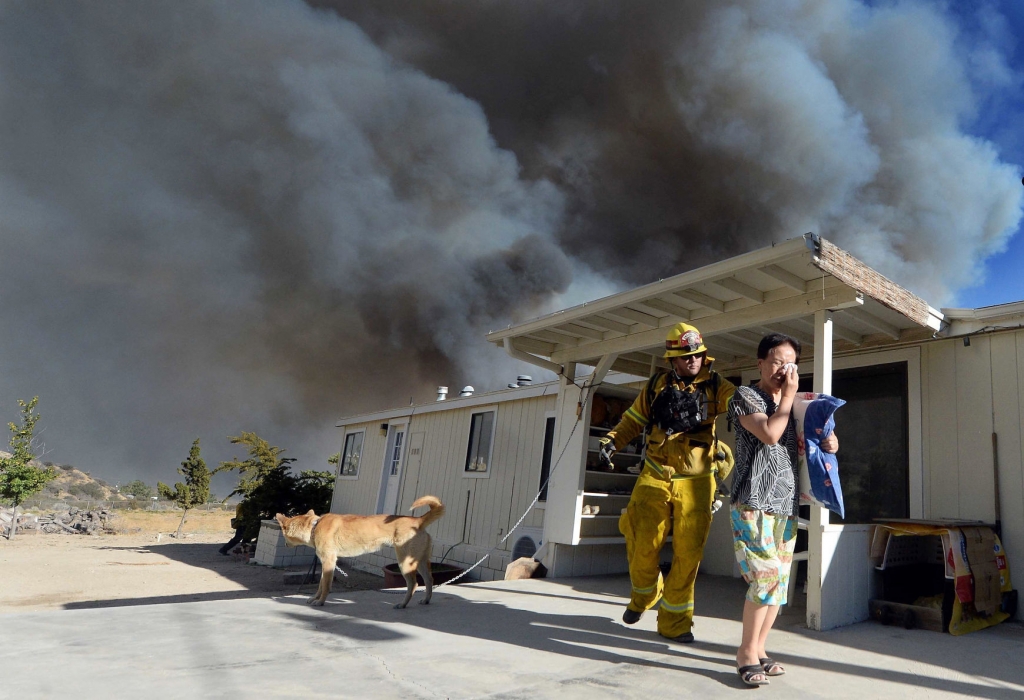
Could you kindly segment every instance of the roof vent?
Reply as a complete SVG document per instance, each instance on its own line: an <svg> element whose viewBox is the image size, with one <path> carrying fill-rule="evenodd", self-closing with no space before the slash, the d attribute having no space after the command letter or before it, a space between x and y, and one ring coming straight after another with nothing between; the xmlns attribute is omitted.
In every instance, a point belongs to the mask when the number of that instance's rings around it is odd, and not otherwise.
<svg viewBox="0 0 1024 700"><path fill-rule="evenodd" d="M437 401L442 401L446 400L448 392L448 386L438 386L437 391Z"/></svg>
<svg viewBox="0 0 1024 700"><path fill-rule="evenodd" d="M517 388L520 386L516 383L510 383L506 386L511 389Z"/></svg>
<svg viewBox="0 0 1024 700"><path fill-rule="evenodd" d="M466 385L461 391L459 395L461 397L465 397L472 396L475 390L473 386Z"/></svg>
<svg viewBox="0 0 1024 700"><path fill-rule="evenodd" d="M517 386L527 386L531 385L532 381L532 377L528 375L518 375L517 380Z"/></svg>

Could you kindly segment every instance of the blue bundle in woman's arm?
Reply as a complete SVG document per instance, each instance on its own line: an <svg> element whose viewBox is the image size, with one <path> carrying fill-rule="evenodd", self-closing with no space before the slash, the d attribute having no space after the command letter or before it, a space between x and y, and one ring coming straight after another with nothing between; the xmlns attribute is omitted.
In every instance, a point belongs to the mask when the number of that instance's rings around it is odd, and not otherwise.
<svg viewBox="0 0 1024 700"><path fill-rule="evenodd" d="M834 412L846 402L829 394L799 393L794 400L793 413L796 423L798 443L800 503L825 507L845 518L845 512L836 456L821 450L821 441L828 437L834 429Z"/></svg>

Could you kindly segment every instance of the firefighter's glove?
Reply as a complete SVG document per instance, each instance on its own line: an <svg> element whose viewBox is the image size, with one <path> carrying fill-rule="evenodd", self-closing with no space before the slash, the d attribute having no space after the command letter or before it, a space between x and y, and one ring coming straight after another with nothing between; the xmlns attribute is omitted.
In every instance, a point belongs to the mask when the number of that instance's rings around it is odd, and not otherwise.
<svg viewBox="0 0 1024 700"><path fill-rule="evenodd" d="M614 441L610 438L605 437L600 440L599 459L603 466L609 469L613 468L612 457L616 452Z"/></svg>
<svg viewBox="0 0 1024 700"><path fill-rule="evenodd" d="M724 484L718 483L714 496L714 500L711 507L712 516L719 511L723 506L725 499L729 497L729 495Z"/></svg>

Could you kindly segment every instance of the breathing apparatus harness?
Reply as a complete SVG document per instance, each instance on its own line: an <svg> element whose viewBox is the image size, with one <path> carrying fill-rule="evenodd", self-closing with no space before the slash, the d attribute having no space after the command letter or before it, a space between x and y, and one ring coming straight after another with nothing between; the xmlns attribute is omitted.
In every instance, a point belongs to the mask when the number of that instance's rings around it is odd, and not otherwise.
<svg viewBox="0 0 1024 700"><path fill-rule="evenodd" d="M655 396L654 385L661 374L657 375L648 381L646 389L650 408L650 418L647 428L655 424L661 428L669 439L674 435L696 432L708 418L708 401L706 392L701 388L695 391L684 391L677 386L682 380L673 369L666 377L665 387ZM711 371L711 392L717 396L719 380L719 373Z"/></svg>
<svg viewBox="0 0 1024 700"><path fill-rule="evenodd" d="M643 434L643 457L646 458L646 451L651 427L655 425L663 430L667 441L702 429L709 416L709 404L708 393L717 398L720 381L720 375L712 369L707 387L698 387L693 391L684 391L677 386L684 380L673 370L666 373L666 380L663 389L655 395L655 385L662 374L657 374L649 380L646 386L650 417ZM716 483L716 499L711 507L713 515L722 505L722 483L718 480L719 462L727 461L728 455L719 443L718 437L712 425L713 444L696 442L712 449L712 460L711 473Z"/></svg>

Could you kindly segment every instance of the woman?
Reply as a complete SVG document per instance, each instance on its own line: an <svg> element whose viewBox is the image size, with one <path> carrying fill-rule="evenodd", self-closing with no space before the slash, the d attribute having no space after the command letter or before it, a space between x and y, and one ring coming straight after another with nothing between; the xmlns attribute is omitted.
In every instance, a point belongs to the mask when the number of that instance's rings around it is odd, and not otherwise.
<svg viewBox="0 0 1024 700"><path fill-rule="evenodd" d="M785 669L765 652L767 636L787 595L792 558L795 546L798 507L796 482L797 440L791 412L799 381L797 366L801 349L799 341L782 334L773 333L762 338L757 353L760 380L752 386L738 386L729 406L729 417L736 430L736 463L732 497L732 520L735 552L744 578L749 585L744 606L742 640L736 656L738 673L745 684L756 686L769 684L768 676L784 675ZM834 453L839 449L834 434L820 443L824 451Z"/></svg>

